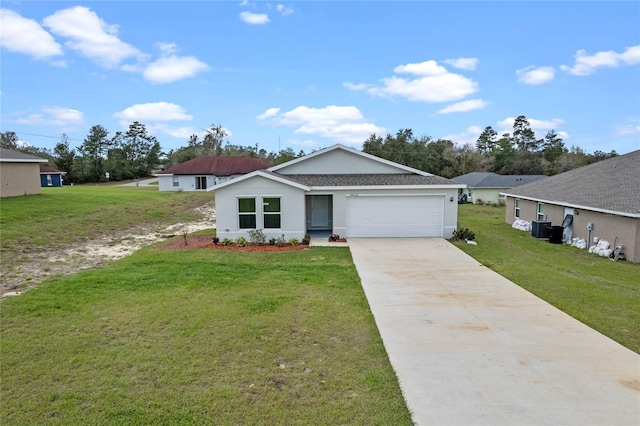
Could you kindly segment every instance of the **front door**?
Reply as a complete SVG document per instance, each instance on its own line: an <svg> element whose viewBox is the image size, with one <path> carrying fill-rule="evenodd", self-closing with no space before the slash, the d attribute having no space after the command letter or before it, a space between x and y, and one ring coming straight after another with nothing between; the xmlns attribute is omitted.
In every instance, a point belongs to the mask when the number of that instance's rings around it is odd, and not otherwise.
<svg viewBox="0 0 640 426"><path fill-rule="evenodd" d="M307 197L307 220L309 229L331 229L332 225L332 195L312 195Z"/></svg>
<svg viewBox="0 0 640 426"><path fill-rule="evenodd" d="M196 190L203 190L207 189L207 180L206 176L196 176L195 179L195 184Z"/></svg>

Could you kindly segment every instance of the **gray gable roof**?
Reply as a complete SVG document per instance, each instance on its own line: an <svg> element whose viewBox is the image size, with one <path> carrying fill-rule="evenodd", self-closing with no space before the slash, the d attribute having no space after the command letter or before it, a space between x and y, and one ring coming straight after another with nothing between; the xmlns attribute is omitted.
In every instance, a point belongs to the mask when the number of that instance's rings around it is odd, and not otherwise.
<svg viewBox="0 0 640 426"><path fill-rule="evenodd" d="M608 212L635 217L640 217L640 150L615 157L550 177L546 179L504 191L509 196L525 198L550 203Z"/></svg>
<svg viewBox="0 0 640 426"><path fill-rule="evenodd" d="M452 180L456 182L465 184L471 188L512 188L533 182L548 177L545 175L501 175L489 172L473 172L453 178Z"/></svg>
<svg viewBox="0 0 640 426"><path fill-rule="evenodd" d="M20 162L33 163L44 162L48 162L48 160L44 158L28 154L18 151L16 151L4 148L0 148L0 161L5 162Z"/></svg>
<svg viewBox="0 0 640 426"><path fill-rule="evenodd" d="M281 177L308 186L337 186L341 187L354 186L388 186L421 185L460 185L448 179L437 176L429 176L406 174L311 174L281 175L276 172L271 172Z"/></svg>

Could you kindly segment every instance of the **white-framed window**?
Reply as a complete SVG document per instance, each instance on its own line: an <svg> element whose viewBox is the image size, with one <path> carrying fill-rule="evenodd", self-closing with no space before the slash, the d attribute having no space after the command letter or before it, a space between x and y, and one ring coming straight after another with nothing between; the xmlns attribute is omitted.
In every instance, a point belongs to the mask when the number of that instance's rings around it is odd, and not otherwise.
<svg viewBox="0 0 640 426"><path fill-rule="evenodd" d="M207 188L207 177L205 176L196 176L195 179L195 189L198 190L203 190Z"/></svg>
<svg viewBox="0 0 640 426"><path fill-rule="evenodd" d="M544 211L544 203L539 202L537 205L537 220L544 220L545 216Z"/></svg>
<svg viewBox="0 0 640 426"><path fill-rule="evenodd" d="M173 187L179 187L179 176L173 175L172 182Z"/></svg>
<svg viewBox="0 0 640 426"><path fill-rule="evenodd" d="M263 223L265 229L277 229L281 228L281 197L265 197L262 199L263 217Z"/></svg>
<svg viewBox="0 0 640 426"><path fill-rule="evenodd" d="M256 199L253 197L243 197L238 199L238 219L239 229L256 229Z"/></svg>
<svg viewBox="0 0 640 426"><path fill-rule="evenodd" d="M520 204L521 200L519 199L515 199L514 208L514 217L516 218L520 218Z"/></svg>
<svg viewBox="0 0 640 426"><path fill-rule="evenodd" d="M48 174L46 175L47 177L47 184L48 186L52 186L53 185L52 180L52 175Z"/></svg>

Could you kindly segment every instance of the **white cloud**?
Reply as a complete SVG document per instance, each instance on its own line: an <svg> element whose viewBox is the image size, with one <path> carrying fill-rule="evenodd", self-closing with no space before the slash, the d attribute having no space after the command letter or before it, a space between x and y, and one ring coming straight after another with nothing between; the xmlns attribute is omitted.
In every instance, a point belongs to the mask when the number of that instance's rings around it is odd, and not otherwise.
<svg viewBox="0 0 640 426"><path fill-rule="evenodd" d="M569 133L562 131L556 131L560 126L566 122L562 119L556 118L549 120L543 120L532 118L527 118L531 128L535 132L537 137L541 138L550 130L555 130L558 135L563 139L569 138ZM513 130L513 125L515 121L515 117L508 117L497 122L500 130L497 130L498 134L501 135L507 132L511 133Z"/></svg>
<svg viewBox="0 0 640 426"><path fill-rule="evenodd" d="M39 112L14 120L18 123L28 125L47 125L61 127L82 124L84 116L83 112L73 109L58 106L42 107Z"/></svg>
<svg viewBox="0 0 640 426"><path fill-rule="evenodd" d="M430 60L420 63L411 63L397 66L393 71L398 74L410 74L416 76L412 78L394 76L383 78L381 86L370 86L364 83L357 84L351 83L343 83L345 87L354 90L365 90L372 95L384 97L389 96L401 96L411 101L428 102L432 103L453 101L462 99L478 90L478 83L462 75L450 72L435 61Z"/></svg>
<svg viewBox="0 0 640 426"><path fill-rule="evenodd" d="M294 133L310 135L316 135L339 142L354 144L363 143L372 133L383 133L385 129L367 121L359 110L353 106L338 106L333 105L322 108L311 108L304 106L299 106L289 111L281 113L279 108L270 108L257 117L269 125L278 126L295 127Z"/></svg>
<svg viewBox="0 0 640 426"><path fill-rule="evenodd" d="M484 129L479 126L473 125L470 126L464 131L460 133L456 133L443 136L442 139L449 140L460 146L467 144L475 145L476 141Z"/></svg>
<svg viewBox="0 0 640 426"><path fill-rule="evenodd" d="M162 57L151 63L143 70L143 77L147 80L153 83L169 83L187 78L193 77L199 72L208 69L208 65L192 56L184 56L180 57L173 55L166 57Z"/></svg>
<svg viewBox="0 0 640 426"><path fill-rule="evenodd" d="M0 9L0 22L2 29L0 36L0 45L10 51L25 54L37 60L42 60L64 55L61 46L57 43L51 35L40 26L36 21L25 18L15 12L8 9Z"/></svg>
<svg viewBox="0 0 640 426"><path fill-rule="evenodd" d="M489 103L485 101L480 99L473 99L459 102L448 106L438 111L439 114L445 114L459 112L464 112L479 109L483 109Z"/></svg>
<svg viewBox="0 0 640 426"><path fill-rule="evenodd" d="M531 85L536 85L546 83L553 80L555 73L555 69L552 67L540 67L530 66L517 70L516 73L518 82Z"/></svg>
<svg viewBox="0 0 640 426"><path fill-rule="evenodd" d="M604 67L619 67L623 65L632 65L640 63L640 45L629 47L623 52L619 53L612 51L606 51L598 52L589 56L585 50L578 50L574 56L575 60L575 64L571 67L564 65L560 66L562 70L573 75L582 76L593 74L597 68Z"/></svg>
<svg viewBox="0 0 640 426"><path fill-rule="evenodd" d="M105 22L94 12L87 7L76 6L58 11L43 20L43 24L55 34L69 39L65 45L106 68L116 68L125 60L129 58L135 58L139 60L145 57L138 49L122 41L117 37L118 25L110 25Z"/></svg>
<svg viewBox="0 0 640 426"><path fill-rule="evenodd" d="M120 119L123 125L127 126L134 121L147 122L187 121L193 120L193 116L189 115L182 106L173 103L163 102L158 102L154 103L136 104L127 108L120 112L114 114L114 117Z"/></svg>
<svg viewBox="0 0 640 426"><path fill-rule="evenodd" d="M288 139L284 141L286 145L292 145L300 147L309 149L310 148L314 148L321 145L317 142L317 141L309 139L305 139L301 140L297 139Z"/></svg>
<svg viewBox="0 0 640 426"><path fill-rule="evenodd" d="M277 7L278 12L279 12L284 16L286 16L291 14L294 12L293 8L287 7L282 4L278 4Z"/></svg>
<svg viewBox="0 0 640 426"><path fill-rule="evenodd" d="M621 136L626 136L631 135L640 134L640 125L628 124L621 126L618 129L617 134Z"/></svg>
<svg viewBox="0 0 640 426"><path fill-rule="evenodd" d="M253 25L259 25L268 23L270 20L267 14L252 13L248 11L244 11L240 13L240 19L246 23Z"/></svg>
<svg viewBox="0 0 640 426"><path fill-rule="evenodd" d="M447 59L443 61L445 63L459 69L470 70L475 70L476 66L479 61L477 58L458 58L454 59Z"/></svg>

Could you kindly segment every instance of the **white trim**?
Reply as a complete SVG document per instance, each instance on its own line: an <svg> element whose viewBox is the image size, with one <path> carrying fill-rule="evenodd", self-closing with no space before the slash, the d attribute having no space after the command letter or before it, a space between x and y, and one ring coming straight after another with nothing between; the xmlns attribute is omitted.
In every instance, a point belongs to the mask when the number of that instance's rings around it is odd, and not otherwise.
<svg viewBox="0 0 640 426"><path fill-rule="evenodd" d="M580 210L594 211L595 212L615 215L634 218L640 218L640 213L635 213L623 212L612 210L593 207L557 201L553 201L519 195L504 193L505 196L513 198L518 198L527 200L531 201L542 202L548 204L560 206L565 207L569 207Z"/></svg>
<svg viewBox="0 0 640 426"><path fill-rule="evenodd" d="M238 183L243 181L257 176L272 180L277 182L297 188L305 191L309 191L310 187L273 175L269 173L266 173L260 170L258 170L242 176L237 178L231 179L227 181L214 186L207 189L208 192L213 190L222 188L226 186Z"/></svg>
<svg viewBox="0 0 640 426"><path fill-rule="evenodd" d="M414 193L398 194L386 193L375 194L364 193L360 194L347 194L346 197L414 197L418 196L423 197L446 197L447 194L441 193L434 193L430 194L420 193Z"/></svg>
<svg viewBox="0 0 640 426"><path fill-rule="evenodd" d="M313 186L309 189L313 191L320 190L324 191L349 190L355 191L360 190L400 190L411 189L409 190L424 189L464 189L464 186L456 185L376 185L372 186Z"/></svg>
<svg viewBox="0 0 640 426"><path fill-rule="evenodd" d="M334 150L339 149L361 156L365 158L385 164L405 171L424 176L434 176L433 174L406 166L354 149L341 144L337 144L321 150L272 167L267 169L269 171L275 171L310 159Z"/></svg>
<svg viewBox="0 0 640 426"><path fill-rule="evenodd" d="M18 159L7 157L0 157L0 162L22 163L48 163L49 159Z"/></svg>

